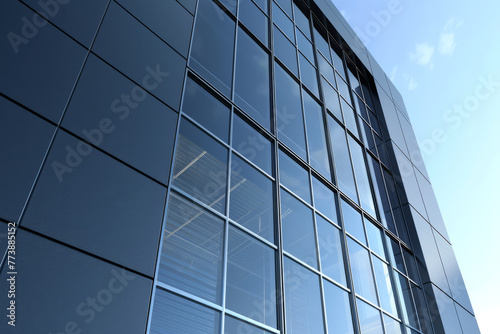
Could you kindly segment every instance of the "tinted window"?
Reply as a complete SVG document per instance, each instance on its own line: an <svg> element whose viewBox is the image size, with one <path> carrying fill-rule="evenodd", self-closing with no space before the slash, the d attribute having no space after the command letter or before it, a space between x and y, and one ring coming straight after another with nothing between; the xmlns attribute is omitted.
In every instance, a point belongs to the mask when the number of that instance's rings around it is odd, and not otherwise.
<svg viewBox="0 0 500 334"><path fill-rule="evenodd" d="M238 157L233 154L232 159L231 183L230 187L231 191L230 196L230 218L247 228L265 238L271 242L274 242L274 200L273 191L274 185L272 181Z"/></svg>
<svg viewBox="0 0 500 334"><path fill-rule="evenodd" d="M311 33L310 29L308 15L309 17L309 12L307 9L303 9L308 13L304 14L295 3L293 5L294 9L294 13L295 23L300 29L308 39L311 39Z"/></svg>
<svg viewBox="0 0 500 334"><path fill-rule="evenodd" d="M391 280L391 269L386 264L376 257L372 255L372 258L379 296L380 300L380 305L383 309L396 316L398 316L395 299L394 291Z"/></svg>
<svg viewBox="0 0 500 334"><path fill-rule="evenodd" d="M285 14L276 4L277 3L273 2L273 21L284 33L292 42L293 43L295 43L294 30L294 26L292 21Z"/></svg>
<svg viewBox="0 0 500 334"><path fill-rule="evenodd" d="M316 68L301 54L299 54L300 69L300 73L302 82L314 95L318 97L319 93Z"/></svg>
<svg viewBox="0 0 500 334"><path fill-rule="evenodd" d="M0 165L0 217L8 221L17 222L22 209L24 205L34 181L43 158L49 145L51 137L55 129L53 126L0 96L0 152L2 152L2 161Z"/></svg>
<svg viewBox="0 0 500 334"><path fill-rule="evenodd" d="M265 324L269 326L276 327L276 309L268 309L276 304L275 288L275 254L274 250L253 238L233 227L230 227L229 232L228 260L227 277L226 307L243 315Z"/></svg>
<svg viewBox="0 0 500 334"><path fill-rule="evenodd" d="M290 18L292 18L292 4L291 0L277 0L277 2L281 7L287 13Z"/></svg>
<svg viewBox="0 0 500 334"><path fill-rule="evenodd" d="M364 230L363 225L363 220L361 214L356 210L349 204L343 200L341 200L341 204L343 217L344 226L346 231L353 236L358 240L365 244L366 244L366 239Z"/></svg>
<svg viewBox="0 0 500 334"><path fill-rule="evenodd" d="M172 191L168 207L168 214L164 230L158 280L214 303L221 304L222 267L224 221Z"/></svg>
<svg viewBox="0 0 500 334"><path fill-rule="evenodd" d="M322 82L323 92L326 108L336 117L341 121L343 120L339 101L339 97L337 93L329 83L322 77Z"/></svg>
<svg viewBox="0 0 500 334"><path fill-rule="evenodd" d="M309 183L309 177L308 172L287 155L281 151L279 153L279 161L280 183L286 187L304 200L309 203L311 202L311 195Z"/></svg>
<svg viewBox="0 0 500 334"><path fill-rule="evenodd" d="M365 228L366 226L366 230L368 237L369 245L370 249L385 259L386 258L383 241L382 233L379 227L375 226L374 224L369 221L366 221Z"/></svg>
<svg viewBox="0 0 500 334"><path fill-rule="evenodd" d="M269 174L272 175L272 146L271 142L253 128L235 113L233 119L233 130L232 145L238 152L261 168Z"/></svg>
<svg viewBox="0 0 500 334"><path fill-rule="evenodd" d="M356 122L356 116L354 110L343 100L345 99L340 99L341 103L344 120L346 127L358 138L359 138L359 134L358 129Z"/></svg>
<svg viewBox="0 0 500 334"><path fill-rule="evenodd" d="M224 333L227 334L243 333L256 334L271 334L271 332L265 331L247 323L232 317L228 316L226 316L225 321Z"/></svg>
<svg viewBox="0 0 500 334"><path fill-rule="evenodd" d="M351 151L352 163L354 168L358 189L361 205L366 211L374 217L377 217L375 210L375 205L371 190L370 183L368 175L364 158L364 149L349 135L349 143Z"/></svg>
<svg viewBox="0 0 500 334"><path fill-rule="evenodd" d="M341 244L342 232L336 227L324 219L317 215L316 216L316 221L318 232L318 239L320 251L321 266L322 272L341 284L346 285L346 279L343 258L343 253Z"/></svg>
<svg viewBox="0 0 500 334"><path fill-rule="evenodd" d="M317 60L318 59L319 70L322 75L328 80L330 84L336 87L336 86L333 67L330 64L321 54L318 54Z"/></svg>
<svg viewBox="0 0 500 334"><path fill-rule="evenodd" d="M328 150L327 146L325 128L322 109L318 103L304 91L303 95L304 101L304 108L306 120L308 145L309 149L310 162L311 166L317 170L328 179L331 179L330 167Z"/></svg>
<svg viewBox="0 0 500 334"><path fill-rule="evenodd" d="M335 196L334 192L331 190L320 181L317 178L313 177L312 180L313 185L314 205L316 209L332 220L337 223L336 203Z"/></svg>
<svg viewBox="0 0 500 334"><path fill-rule="evenodd" d="M338 55L343 53L339 49L338 53L336 50L337 48L341 48L340 47L335 44L335 42L332 42L332 39L330 38L331 43L334 43L335 45L335 47L334 48L332 44L331 47L332 47L331 52L333 63L333 64L335 68L340 74L343 78L346 78L342 59L341 60L341 56Z"/></svg>
<svg viewBox="0 0 500 334"><path fill-rule="evenodd" d="M339 188L352 199L356 202L358 201L354 180L354 177L348 149L344 129L330 116L328 117L330 134L331 145L333 149L333 153L335 166L335 170L337 177Z"/></svg>
<svg viewBox="0 0 500 334"><path fill-rule="evenodd" d="M315 235L313 220L313 214L311 210L284 190L281 190L281 217L283 240L283 246L284 250L308 264L316 268L317 266L317 261Z"/></svg>
<svg viewBox="0 0 500 334"><path fill-rule="evenodd" d="M314 50L312 44L300 31L301 30L297 30L297 42L299 49L302 53L310 62L315 63L314 58Z"/></svg>
<svg viewBox="0 0 500 334"><path fill-rule="evenodd" d="M237 0L222 0L220 1L232 14L236 15L236 12Z"/></svg>
<svg viewBox="0 0 500 334"><path fill-rule="evenodd" d="M295 47L285 36L280 30L273 26L274 38L274 46L275 56L283 62L283 64L297 76L298 76L297 59L297 55Z"/></svg>
<svg viewBox="0 0 500 334"><path fill-rule="evenodd" d="M21 224L36 231L71 245L151 276L154 270L166 191L164 187L64 132L59 130L40 176Z"/></svg>
<svg viewBox="0 0 500 334"><path fill-rule="evenodd" d="M239 17L240 20L264 45L268 46L268 18L259 8L253 1L249 0L240 0Z"/></svg>
<svg viewBox="0 0 500 334"><path fill-rule="evenodd" d="M404 249L403 250L403 254L408 274L408 277L414 281L415 282L420 283L420 281L418 277L418 273L416 264L414 256Z"/></svg>
<svg viewBox="0 0 500 334"><path fill-rule="evenodd" d="M182 333L205 334L216 334L220 333L220 313L184 298L157 288L154 302L150 333L155 334L173 334Z"/></svg>
<svg viewBox="0 0 500 334"><path fill-rule="evenodd" d="M331 283L325 280L323 280L324 295L327 321L329 334L350 334L354 333L353 324L349 300L349 294L345 291Z"/></svg>
<svg viewBox="0 0 500 334"><path fill-rule="evenodd" d="M403 273L406 274L403 258L399 244L391 238L387 237L389 241L390 247L389 253L392 260L393 266L395 267Z"/></svg>
<svg viewBox="0 0 500 334"><path fill-rule="evenodd" d="M320 334L324 332L319 280L318 276L295 262L285 257L284 261L285 283L285 309L287 332L293 334Z"/></svg>
<svg viewBox="0 0 500 334"><path fill-rule="evenodd" d="M416 328L419 328L415 306L414 304L409 282L405 277L400 274L396 272L395 274L396 278L396 285L398 292L402 310L403 311L404 319L406 319L407 323Z"/></svg>
<svg viewBox="0 0 500 334"><path fill-rule="evenodd" d="M379 162L375 159L369 155L367 155L368 160L368 166L372 177L371 178L373 185L376 199L378 203L379 213L382 223L386 226L394 226L393 218L391 212L391 210L384 183Z"/></svg>
<svg viewBox="0 0 500 334"><path fill-rule="evenodd" d="M90 55L71 100L62 123L64 127L102 149L166 184L168 179L178 115L144 90L126 78L95 56Z"/></svg>
<svg viewBox="0 0 500 334"><path fill-rule="evenodd" d="M172 177L173 185L193 196L209 206L223 213L225 212L226 177L227 169L227 149L191 123L183 118L180 128L175 159L174 171Z"/></svg>
<svg viewBox="0 0 500 334"><path fill-rule="evenodd" d="M235 25L233 20L221 9L210 0L199 0L198 13L195 25L195 30L192 44L190 65L226 96L230 95L232 79L233 57Z"/></svg>
<svg viewBox="0 0 500 334"><path fill-rule="evenodd" d="M235 102L248 114L267 129L270 129L270 118L269 57L267 53L240 28L238 30L238 41L236 67L235 90Z"/></svg>
<svg viewBox="0 0 500 334"><path fill-rule="evenodd" d="M229 130L229 119L230 109L210 93L202 86L188 76L187 80L184 95L182 110L196 121L213 133L226 142L228 142Z"/></svg>
<svg viewBox="0 0 500 334"><path fill-rule="evenodd" d="M375 304L378 304L377 298L371 265L369 251L350 238L347 238L352 275L356 293Z"/></svg>
<svg viewBox="0 0 500 334"><path fill-rule="evenodd" d="M276 82L276 113L278 133L278 138L296 153L307 161L306 153L306 149L304 129L304 123L301 105L300 90L298 83L294 80L278 65L275 66Z"/></svg>
<svg viewBox="0 0 500 334"><path fill-rule="evenodd" d="M316 47L326 58L330 59L330 53L325 30L324 32L324 28L320 26L321 25L315 22L313 31L314 33L314 38Z"/></svg>
<svg viewBox="0 0 500 334"><path fill-rule="evenodd" d="M267 14L268 12L268 0L254 0L254 1L260 8L262 10ZM247 1L245 0L240 0L243 1Z"/></svg>
<svg viewBox="0 0 500 334"><path fill-rule="evenodd" d="M360 324L360 330L361 334L383 334L384 332L382 325L380 311L379 311L373 307L359 299L357 299L357 303L358 313Z"/></svg>
<svg viewBox="0 0 500 334"><path fill-rule="evenodd" d="M397 321L385 314L383 314L383 317L385 325L386 334L403 334L401 328L401 323Z"/></svg>

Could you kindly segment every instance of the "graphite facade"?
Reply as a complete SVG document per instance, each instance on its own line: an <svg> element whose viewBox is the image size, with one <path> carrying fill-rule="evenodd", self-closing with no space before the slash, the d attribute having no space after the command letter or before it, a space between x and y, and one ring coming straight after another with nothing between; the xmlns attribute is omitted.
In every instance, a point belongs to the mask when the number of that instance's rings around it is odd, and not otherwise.
<svg viewBox="0 0 500 334"><path fill-rule="evenodd" d="M0 333L162 333L225 334L256 333L313 334L480 333L402 98L334 6L328 0L143 0L58 0L24 1L4 0L0 6L0 243L2 260L0 271Z"/></svg>

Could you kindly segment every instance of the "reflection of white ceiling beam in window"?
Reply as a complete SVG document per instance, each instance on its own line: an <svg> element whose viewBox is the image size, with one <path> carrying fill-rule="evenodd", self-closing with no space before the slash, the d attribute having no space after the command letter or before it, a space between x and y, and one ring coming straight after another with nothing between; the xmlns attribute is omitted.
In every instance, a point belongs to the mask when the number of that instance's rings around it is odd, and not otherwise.
<svg viewBox="0 0 500 334"><path fill-rule="evenodd" d="M187 170L189 168L200 159L208 152L206 151L204 151L192 161L188 164L180 171L173 177L173 181L174 180Z"/></svg>

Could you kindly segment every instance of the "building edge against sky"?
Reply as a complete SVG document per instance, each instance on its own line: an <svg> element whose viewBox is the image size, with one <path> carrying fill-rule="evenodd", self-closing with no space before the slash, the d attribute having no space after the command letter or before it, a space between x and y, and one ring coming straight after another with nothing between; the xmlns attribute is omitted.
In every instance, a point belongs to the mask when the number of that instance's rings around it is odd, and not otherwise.
<svg viewBox="0 0 500 334"><path fill-rule="evenodd" d="M159 319L173 312L192 311L190 318L207 320L195 330L184 328L185 332L230 334L245 322L247 332L260 328L260 333L299 333L301 326L292 321L301 300L317 298L319 313L304 316L310 326L301 333L335 332L326 294L346 296L348 313L352 312L354 324L347 331L371 333L367 327L378 322L366 315L373 311L387 334L402 320L408 333L479 333L473 311L402 97L333 4L326 0L310 1L311 11L299 1L241 1L254 16L245 17L232 0L213 3L209 0L131 1L20 1L6 0L1 11L0 111L3 161L0 195L0 248L3 256L0 276L1 332L101 333L163 333L172 325ZM375 183L382 180L381 189L392 195L385 175L379 179L370 162L384 171L382 153L374 153L360 134L365 125L374 141L379 131L384 141L376 144L386 152L397 202L388 213L403 222L394 233L380 218L384 214ZM257 111L267 100L244 94L254 87L240 83L238 63L248 54L267 63L268 69L255 68L257 77L268 75L267 104L274 106L265 118ZM314 40L312 14L319 24L326 24L327 52L334 54L339 42L344 63L328 58L332 79L321 71L319 42ZM323 262L326 253L321 242L320 226L339 232L340 277ZM354 196L339 184L341 166L335 160L334 127L345 137ZM326 165L313 157L313 118L307 118L314 108L320 110L320 126L330 130L323 138ZM310 244L293 239L293 231L287 230L300 206L311 221L311 231L296 229L310 238ZM291 137L298 135L293 119L280 125L280 102L285 114L294 108L291 93L297 92L304 144ZM248 293L251 281L237 282L237 267L263 271L254 278L264 286ZM198 32L192 26L220 19L217 35L233 29L228 39L211 39L210 31ZM373 289L373 299L354 273L362 267L365 252ZM245 139L236 147L239 131L253 133L259 153L244 154ZM388 298L398 306L384 305L376 264L387 270ZM15 260L8 258L9 221L18 225ZM380 131L355 112L350 125L347 113L360 105L381 125ZM320 205L315 191L325 188L335 212L330 217ZM225 59L209 63L206 52L229 54L230 71L219 70ZM348 226L347 207L361 217L361 236ZM341 103L338 117L325 99L327 86ZM236 255L243 244L263 261L256 263ZM383 232L382 253L393 254L381 257L369 229ZM309 290L297 289L285 275L294 271ZM195 110L209 107L221 120L218 125ZM265 204L264 199L272 205L258 213L258 224L235 211L255 213ZM363 171L373 209L361 199ZM265 294L249 308L237 302L252 295ZM17 329L3 320L14 313L6 309L14 300ZM296 56L292 61L276 47L278 40ZM367 80L359 95L358 103L353 82ZM253 22L256 17L267 20L264 34ZM358 145L361 150L362 169L354 162ZM312 85L304 69L308 66L316 73ZM233 190L248 180L252 181L242 194ZM196 13L202 5L214 12L197 17ZM179 231L190 224L195 227L173 241ZM296 183L305 171L306 189ZM213 256L196 261L197 252ZM189 171L199 160L203 165L200 170ZM249 80L260 84L259 79L245 73ZM204 184L203 194L192 183ZM265 218L273 223L263 229ZM268 312L270 300L277 306ZM199 246L191 249L186 239ZM379 96L368 102L371 93ZM269 147L269 156L260 160ZM177 258L176 249L185 250ZM417 268L410 270L414 258Z"/></svg>

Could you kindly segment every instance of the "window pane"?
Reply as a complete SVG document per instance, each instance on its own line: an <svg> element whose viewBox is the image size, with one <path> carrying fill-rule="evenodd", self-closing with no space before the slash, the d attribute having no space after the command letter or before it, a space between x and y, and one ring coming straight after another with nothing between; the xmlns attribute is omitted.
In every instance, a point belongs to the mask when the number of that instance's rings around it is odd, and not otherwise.
<svg viewBox="0 0 500 334"><path fill-rule="evenodd" d="M312 181L313 185L314 203L315 208L323 214L332 220L337 223L336 203L335 196L334 192L331 190L320 181L314 177L313 177Z"/></svg>
<svg viewBox="0 0 500 334"><path fill-rule="evenodd" d="M413 298L410 289L409 281L403 276L395 271L396 279L396 285L404 317L406 319L407 323L416 328L419 328L416 310L413 302Z"/></svg>
<svg viewBox="0 0 500 334"><path fill-rule="evenodd" d="M276 4L277 3L273 2L273 21L293 43L295 43L294 30L294 26L292 21L286 15Z"/></svg>
<svg viewBox="0 0 500 334"><path fill-rule="evenodd" d="M295 23L297 25L307 38L311 40L311 34L308 16L309 18L309 12L307 8L304 8L304 10L307 14L303 13L295 3L293 5L294 9L294 13Z"/></svg>
<svg viewBox="0 0 500 334"><path fill-rule="evenodd" d="M403 255L407 269L408 277L417 283L421 283L420 282L418 275L417 268L414 256L404 249L403 250Z"/></svg>
<svg viewBox="0 0 500 334"><path fill-rule="evenodd" d="M362 207L371 215L376 218L375 205L372 194L364 157L364 149L349 135L349 144L351 151L352 163L354 168L358 190L359 195Z"/></svg>
<svg viewBox="0 0 500 334"><path fill-rule="evenodd" d="M269 57L267 53L240 28L238 30L238 42L236 68L235 87L235 102L248 114L267 129L270 128L269 64Z"/></svg>
<svg viewBox="0 0 500 334"><path fill-rule="evenodd" d="M230 218L259 235L265 238L271 242L274 242L274 209L273 182L240 158L233 154L232 159L230 195Z"/></svg>
<svg viewBox="0 0 500 334"><path fill-rule="evenodd" d="M344 130L331 116L328 117L330 134L330 139L333 150L335 169L340 190L356 202L358 202L352 167L350 160L350 156Z"/></svg>
<svg viewBox="0 0 500 334"><path fill-rule="evenodd" d="M268 12L268 0L254 0L254 1L261 9L262 10L267 14ZM240 0L243 1L248 1L246 0Z"/></svg>
<svg viewBox="0 0 500 334"><path fill-rule="evenodd" d="M309 182L309 176L307 171L299 165L292 159L288 155L281 151L279 151L279 161L280 183L286 187L307 202L311 204L311 194Z"/></svg>
<svg viewBox="0 0 500 334"><path fill-rule="evenodd" d="M206 334L218 334L220 331L220 313L196 303L158 288L155 295L152 319L150 332L153 334L174 334L183 333Z"/></svg>
<svg viewBox="0 0 500 334"><path fill-rule="evenodd" d="M382 224L389 228L389 226L394 226L391 208L390 209L389 201L385 187L380 165L378 161L371 156L367 155L369 161L368 164L369 168L372 178L373 185L376 196L377 201Z"/></svg>
<svg viewBox="0 0 500 334"><path fill-rule="evenodd" d="M341 242L341 231L323 218L317 215L316 216L316 220L318 232L318 239L319 243L322 272L342 285L346 285L346 280Z"/></svg>
<svg viewBox="0 0 500 334"><path fill-rule="evenodd" d="M331 85L336 86L335 81L334 72L333 68L330 64L322 55L318 54L318 62L320 73L328 80Z"/></svg>
<svg viewBox="0 0 500 334"><path fill-rule="evenodd" d="M376 226L371 222L367 220L365 225L368 238L369 244L370 249L379 255L386 260L386 256L384 248L382 233L380 228Z"/></svg>
<svg viewBox="0 0 500 334"><path fill-rule="evenodd" d="M234 21L220 8L210 0L200 0L199 3L192 48L191 53L190 66L200 74L225 95L230 97L232 78L233 56L235 25Z"/></svg>
<svg viewBox="0 0 500 334"><path fill-rule="evenodd" d="M249 0L240 0L239 18L244 25L249 28L252 33L265 45L268 46L268 19L266 15L257 7L253 1Z"/></svg>
<svg viewBox="0 0 500 334"><path fill-rule="evenodd" d="M319 93L316 68L301 54L299 54L300 69L300 73L302 82L314 95L318 97Z"/></svg>
<svg viewBox="0 0 500 334"><path fill-rule="evenodd" d="M290 18L292 18L292 5L291 0L276 0L276 1L281 7L287 13Z"/></svg>
<svg viewBox="0 0 500 334"><path fill-rule="evenodd" d="M391 256L393 266L399 270L404 274L406 274L405 268L401 251L399 244L399 243L388 237L387 237L390 242L390 247L389 252L390 258Z"/></svg>
<svg viewBox="0 0 500 334"><path fill-rule="evenodd" d="M354 333L349 300L349 294L343 290L326 280L323 280L326 314L329 334L350 334Z"/></svg>
<svg viewBox="0 0 500 334"><path fill-rule="evenodd" d="M308 60L314 64L315 63L314 58L314 51L312 43L304 36L300 30L296 30L297 36L297 42L299 49L302 53Z"/></svg>
<svg viewBox="0 0 500 334"><path fill-rule="evenodd" d="M276 86L276 113L278 133L278 138L286 145L290 148L297 154L305 160L307 160L303 118L300 94L300 85L288 75L279 65L275 64Z"/></svg>
<svg viewBox="0 0 500 334"><path fill-rule="evenodd" d="M286 67L290 70L298 77L297 59L297 55L295 47L285 36L278 28L274 26L273 28L274 36L274 49L276 57L282 61Z"/></svg>
<svg viewBox="0 0 500 334"><path fill-rule="evenodd" d="M236 10L237 0L220 0L220 1L232 14L236 15Z"/></svg>
<svg viewBox="0 0 500 334"><path fill-rule="evenodd" d="M270 175L273 175L272 168L272 145L270 141L258 132L241 118L236 114L233 115L233 128L232 147L245 157L254 163Z"/></svg>
<svg viewBox="0 0 500 334"><path fill-rule="evenodd" d="M344 79L346 77L344 69L343 62L340 55L338 54L342 54L342 50L341 52L339 46L332 41L332 38L330 38L331 44L331 53L333 61L333 64L335 68ZM339 49L338 52L336 51L337 47Z"/></svg>
<svg viewBox="0 0 500 334"><path fill-rule="evenodd" d="M225 209L226 178L227 168L227 149L221 145L187 120L183 119L181 122L174 167L173 179L173 185L193 196L204 203L218 211L224 213Z"/></svg>
<svg viewBox="0 0 500 334"><path fill-rule="evenodd" d="M392 318L387 315L384 314L383 316L385 325L386 333L387 334L403 334L401 328L401 323Z"/></svg>
<svg viewBox="0 0 500 334"><path fill-rule="evenodd" d="M168 207L168 215L164 231L159 273L159 280L165 283L214 303L221 304L222 266L224 221L193 203L172 192Z"/></svg>
<svg viewBox="0 0 500 334"><path fill-rule="evenodd" d="M323 318L321 302L319 279L317 275L291 260L285 257L284 262L285 297L286 301L285 308L287 334L319 334L324 333Z"/></svg>
<svg viewBox="0 0 500 334"><path fill-rule="evenodd" d="M226 307L245 316L270 326L277 327L276 313L275 276L275 257L274 250L246 234L231 226L229 230L228 262L227 275Z"/></svg>
<svg viewBox="0 0 500 334"><path fill-rule="evenodd" d="M266 331L242 321L232 317L226 315L225 320L224 334L271 334L271 332Z"/></svg>
<svg viewBox="0 0 500 334"><path fill-rule="evenodd" d="M379 311L373 307L359 299L357 299L357 305L360 324L360 330L361 334L384 334L380 315L380 311Z"/></svg>
<svg viewBox="0 0 500 334"><path fill-rule="evenodd" d="M283 249L299 259L312 266L317 269L317 261L315 235L312 210L284 190L281 190L281 217L283 240Z"/></svg>
<svg viewBox="0 0 500 334"><path fill-rule="evenodd" d="M316 47L326 58L330 60L330 53L325 31L323 27L321 27L315 20L314 27L314 31L313 29L315 42Z"/></svg>
<svg viewBox="0 0 500 334"><path fill-rule="evenodd" d="M325 103L327 109L336 117L341 121L343 120L339 101L339 97L337 93L329 83L322 76L322 84Z"/></svg>
<svg viewBox="0 0 500 334"><path fill-rule="evenodd" d="M310 162L311 166L321 173L324 176L328 179L331 179L331 175L328 150L327 146L325 128L323 118L323 113L320 105L308 94L304 91L303 95L304 101L304 108L306 120L308 145L309 149Z"/></svg>
<svg viewBox="0 0 500 334"><path fill-rule="evenodd" d="M358 129L356 122L356 116L354 110L346 103L344 99L340 99L341 103L344 120L346 127L358 138L359 138L359 134Z"/></svg>
<svg viewBox="0 0 500 334"><path fill-rule="evenodd" d="M352 239L348 238L347 242L349 251L350 260L354 286L356 293L377 305L377 298L370 261L369 252L364 248Z"/></svg>
<svg viewBox="0 0 500 334"><path fill-rule="evenodd" d="M349 204L343 200L341 200L341 205L344 225L345 231L364 244L366 245L366 239L364 230L363 225L363 220L361 214Z"/></svg>
<svg viewBox="0 0 500 334"><path fill-rule="evenodd" d="M227 143L228 141L229 129L229 117L230 109L211 94L195 81L188 76L185 90L182 110L203 126L223 140Z"/></svg>
<svg viewBox="0 0 500 334"><path fill-rule="evenodd" d="M396 316L398 316L395 299L393 286L392 285L390 275L390 268L386 264L376 257L372 255L372 259L376 278L380 301L380 305L383 309Z"/></svg>

